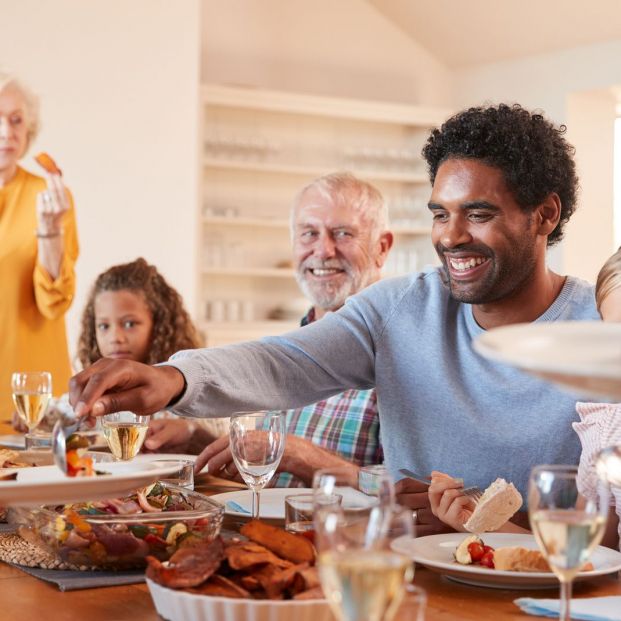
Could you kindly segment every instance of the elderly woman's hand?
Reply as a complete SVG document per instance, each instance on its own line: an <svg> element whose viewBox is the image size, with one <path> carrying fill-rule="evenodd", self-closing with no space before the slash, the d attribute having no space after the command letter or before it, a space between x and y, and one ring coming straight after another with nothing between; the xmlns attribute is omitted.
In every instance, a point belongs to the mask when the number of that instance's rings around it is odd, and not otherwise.
<svg viewBox="0 0 621 621"><path fill-rule="evenodd" d="M48 190L41 192L37 195L36 207L38 228L37 231L38 235L43 238L52 238L60 235L63 215L68 211L70 206L68 194L60 175L56 174L47 174Z"/></svg>

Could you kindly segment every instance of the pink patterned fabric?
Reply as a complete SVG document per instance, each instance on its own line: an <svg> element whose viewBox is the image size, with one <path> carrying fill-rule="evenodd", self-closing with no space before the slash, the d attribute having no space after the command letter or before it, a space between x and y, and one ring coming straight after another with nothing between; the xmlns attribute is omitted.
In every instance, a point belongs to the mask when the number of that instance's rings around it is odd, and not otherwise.
<svg viewBox="0 0 621 621"><path fill-rule="evenodd" d="M582 444L582 450L578 472L578 489L585 498L593 500L597 494L597 476L595 466L595 459L598 452L607 447L615 445L621 445L621 404L587 403L578 402L575 408L581 420L572 424ZM611 489L612 494L611 503L615 508L619 521L618 529L619 535L619 545L621 550L621 488L613 485Z"/></svg>

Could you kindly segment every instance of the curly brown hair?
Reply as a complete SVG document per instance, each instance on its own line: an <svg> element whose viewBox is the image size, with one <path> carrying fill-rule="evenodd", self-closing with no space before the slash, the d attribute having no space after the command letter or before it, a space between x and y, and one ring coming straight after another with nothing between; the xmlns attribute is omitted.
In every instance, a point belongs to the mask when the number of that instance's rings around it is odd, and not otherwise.
<svg viewBox="0 0 621 621"><path fill-rule="evenodd" d="M551 193L557 193L561 202L560 222L548 237L548 247L562 240L564 224L571 218L577 204L578 182L574 160L574 147L565 140L566 127L554 125L540 113L528 111L517 104L500 104L496 106L474 107L460 112L445 122L440 129L433 130L421 152L427 163L432 186L439 166L448 159L476 159L501 171L507 185L524 212L530 212Z"/></svg>
<svg viewBox="0 0 621 621"><path fill-rule="evenodd" d="M132 262L113 266L98 276L89 295L81 320L81 332L78 344L78 356L83 366L87 367L102 357L97 344L95 320L95 299L98 294L105 291L129 290L142 296L151 312L153 324L149 353L146 363L151 364L167 360L171 355L180 350L202 347L202 340L183 304L181 296L174 288L170 286L154 266L149 264L141 257Z"/></svg>

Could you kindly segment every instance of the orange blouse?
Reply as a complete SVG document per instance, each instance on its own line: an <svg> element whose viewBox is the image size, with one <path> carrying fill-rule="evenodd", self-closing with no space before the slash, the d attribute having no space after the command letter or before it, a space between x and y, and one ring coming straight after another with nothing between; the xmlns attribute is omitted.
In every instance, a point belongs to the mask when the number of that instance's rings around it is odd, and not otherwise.
<svg viewBox="0 0 621 621"><path fill-rule="evenodd" d="M10 375L15 371L48 371L52 373L53 391L56 396L66 392L71 370L66 335L64 315L73 300L75 288L75 274L74 267L79 252L74 207L70 196L70 208L63 218L64 249L59 276L54 281L37 261L36 214L36 195L47 187L44 179L18 168L17 174L9 183L0 189L0 434L10 431L10 418L14 408L11 397Z"/></svg>

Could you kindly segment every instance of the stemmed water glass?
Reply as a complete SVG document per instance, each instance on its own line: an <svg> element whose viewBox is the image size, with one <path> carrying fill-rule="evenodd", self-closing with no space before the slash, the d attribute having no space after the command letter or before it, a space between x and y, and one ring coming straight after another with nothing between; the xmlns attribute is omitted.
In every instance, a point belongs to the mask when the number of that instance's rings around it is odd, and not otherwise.
<svg viewBox="0 0 621 621"><path fill-rule="evenodd" d="M284 453L286 434L286 412L268 411L241 412L231 415L229 432L230 442L230 448L234 462L243 479L252 492L252 513L253 519L258 519L260 508L260 491L267 484L274 474Z"/></svg>
<svg viewBox="0 0 621 621"><path fill-rule="evenodd" d="M43 417L52 394L52 378L50 372L16 372L12 374L11 387L13 400L19 416L27 427L31 433L38 425Z"/></svg>
<svg viewBox="0 0 621 621"><path fill-rule="evenodd" d="M559 619L563 621L570 621L571 582L588 559L592 551L600 542L604 534L609 504L608 484L600 481L597 501L585 499L579 494L577 484L577 467L562 465L543 465L534 468L530 476L528 496L530 524L540 549L560 582L560 593L561 597Z"/></svg>

